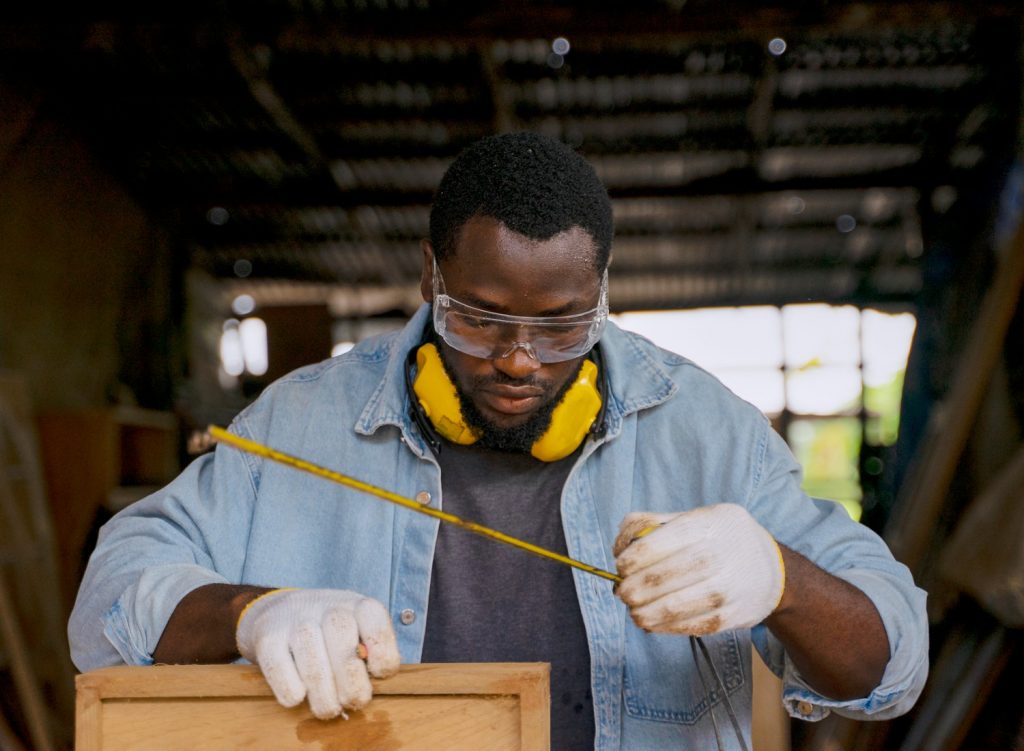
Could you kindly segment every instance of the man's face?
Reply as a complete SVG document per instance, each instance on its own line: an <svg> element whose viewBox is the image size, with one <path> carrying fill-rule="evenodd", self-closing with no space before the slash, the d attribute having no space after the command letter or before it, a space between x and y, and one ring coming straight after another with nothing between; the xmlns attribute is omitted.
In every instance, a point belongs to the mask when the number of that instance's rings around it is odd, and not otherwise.
<svg viewBox="0 0 1024 751"><path fill-rule="evenodd" d="M599 302L600 279L593 266L595 247L589 233L577 227L540 242L511 231L495 219L477 216L466 223L460 233L454 251L439 266L446 293L457 301L492 312L518 316L543 317L574 315L593 309ZM522 348L514 348L507 356L490 359L471 356L438 341L441 356L462 398L466 422L483 432L481 443L497 448L526 451L548 425L550 413L579 370L583 357L555 363L541 363ZM424 300L431 302L433 294L433 254L429 242L424 242L424 266L420 285Z"/></svg>

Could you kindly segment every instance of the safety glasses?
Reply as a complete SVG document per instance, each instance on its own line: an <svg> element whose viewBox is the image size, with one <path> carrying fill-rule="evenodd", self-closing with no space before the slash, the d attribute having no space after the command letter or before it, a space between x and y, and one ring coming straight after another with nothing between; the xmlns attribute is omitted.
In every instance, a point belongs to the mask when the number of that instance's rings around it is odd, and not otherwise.
<svg viewBox="0 0 1024 751"><path fill-rule="evenodd" d="M483 359L501 359L520 349L541 363L555 363L580 357L590 351L600 338L608 316L607 292L608 288L607 269L602 278L598 306L583 313L568 316L534 317L508 315L477 308L456 300L445 293L443 279L435 260L433 266L433 325L438 334L448 345L461 352Z"/></svg>

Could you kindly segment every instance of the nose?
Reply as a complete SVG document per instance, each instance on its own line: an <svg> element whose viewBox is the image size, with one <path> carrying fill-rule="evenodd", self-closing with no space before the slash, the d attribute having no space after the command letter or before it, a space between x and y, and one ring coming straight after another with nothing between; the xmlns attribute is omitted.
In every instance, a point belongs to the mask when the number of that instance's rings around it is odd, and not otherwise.
<svg viewBox="0 0 1024 751"><path fill-rule="evenodd" d="M532 346L527 342L517 342L502 355L493 359L492 362L495 368L512 378L521 379L526 377L537 371L542 365L537 358Z"/></svg>

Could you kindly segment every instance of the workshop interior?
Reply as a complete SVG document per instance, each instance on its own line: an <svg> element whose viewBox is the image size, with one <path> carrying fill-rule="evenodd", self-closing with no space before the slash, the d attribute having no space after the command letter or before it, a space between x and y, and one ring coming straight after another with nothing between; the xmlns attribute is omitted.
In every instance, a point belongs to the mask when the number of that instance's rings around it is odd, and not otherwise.
<svg viewBox="0 0 1024 751"><path fill-rule="evenodd" d="M0 749L70 749L74 740L75 673L67 654L66 619L102 523L173 478L210 444L207 425L225 425L277 378L299 367L341 354L366 337L401 328L421 304L420 275L432 195L448 164L467 145L491 134L528 129L562 140L590 160L611 196L615 224L608 292L611 320L693 360L763 411L803 465L805 492L837 503L882 537L928 593L931 675L917 706L902 718L867 723L832 715L816 724L785 718L765 685L765 725L755 725L754 749L901 751L953 749L1024 751L1024 639L1024 174L1022 117L1024 7L1014 0L810 0L689 0L466 2L459 0L259 0L52 3L43 1L0 10Z"/></svg>

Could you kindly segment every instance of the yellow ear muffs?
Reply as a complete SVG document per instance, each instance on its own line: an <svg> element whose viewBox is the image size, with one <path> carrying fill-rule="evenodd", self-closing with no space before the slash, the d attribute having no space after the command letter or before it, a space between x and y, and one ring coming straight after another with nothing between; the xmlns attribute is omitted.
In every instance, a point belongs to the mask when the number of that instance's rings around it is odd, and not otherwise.
<svg viewBox="0 0 1024 751"><path fill-rule="evenodd" d="M412 387L424 413L441 436L454 443L461 445L469 445L477 441L478 435L464 422L456 389L444 368L435 344L429 343L421 346L416 354L417 375Z"/></svg>
<svg viewBox="0 0 1024 751"><path fill-rule="evenodd" d="M602 404L597 385L597 365L590 360L585 360L576 379L552 413L550 425L543 435L535 441L531 449L531 454L537 459L547 462L557 461L571 454L582 442L597 416Z"/></svg>
<svg viewBox="0 0 1024 751"><path fill-rule="evenodd" d="M598 372L594 362L585 360L576 379L552 413L551 423L546 431L531 447L531 454L537 459L547 462L556 461L570 455L582 442L600 412L602 402L597 382ZM428 343L421 346L416 353L417 375L412 386L422 410L439 434L451 442L462 445L471 445L479 439L477 433L464 422L456 389L443 367L436 345Z"/></svg>

